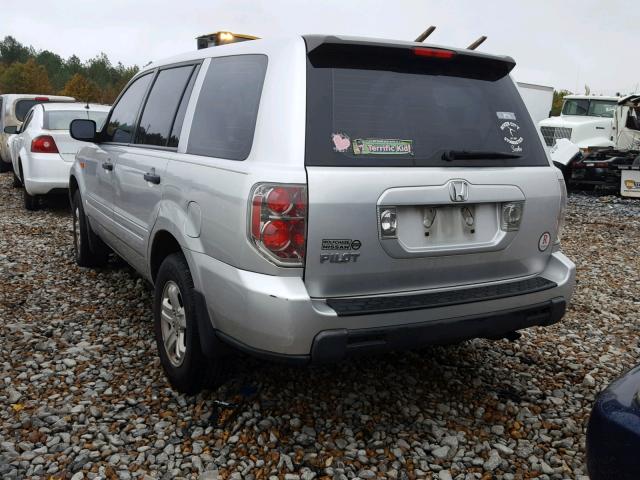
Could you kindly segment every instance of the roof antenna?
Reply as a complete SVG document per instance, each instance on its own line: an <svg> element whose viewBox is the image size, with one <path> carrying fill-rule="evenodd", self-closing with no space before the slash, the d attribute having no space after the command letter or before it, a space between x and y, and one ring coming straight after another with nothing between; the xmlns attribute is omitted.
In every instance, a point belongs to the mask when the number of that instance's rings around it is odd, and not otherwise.
<svg viewBox="0 0 640 480"><path fill-rule="evenodd" d="M467 48L467 49L472 50L474 50L487 40L487 36L485 36L483 35L476 40L470 45Z"/></svg>
<svg viewBox="0 0 640 480"><path fill-rule="evenodd" d="M436 28L435 26L430 26L430 27L417 37L414 41L419 43L424 42L425 39L430 35L431 35Z"/></svg>

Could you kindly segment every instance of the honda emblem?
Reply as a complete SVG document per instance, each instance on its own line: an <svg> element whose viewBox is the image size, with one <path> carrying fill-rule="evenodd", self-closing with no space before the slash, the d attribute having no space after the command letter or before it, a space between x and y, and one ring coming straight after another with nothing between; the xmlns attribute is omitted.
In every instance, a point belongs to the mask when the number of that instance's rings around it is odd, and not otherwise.
<svg viewBox="0 0 640 480"><path fill-rule="evenodd" d="M463 180L455 180L450 182L449 189L450 197L453 202L463 202L467 201L468 197L469 184Z"/></svg>

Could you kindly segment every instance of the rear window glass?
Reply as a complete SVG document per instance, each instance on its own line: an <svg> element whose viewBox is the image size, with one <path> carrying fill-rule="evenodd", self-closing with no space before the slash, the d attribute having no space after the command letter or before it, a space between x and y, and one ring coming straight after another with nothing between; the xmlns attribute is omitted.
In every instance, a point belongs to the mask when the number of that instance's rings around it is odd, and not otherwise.
<svg viewBox="0 0 640 480"><path fill-rule="evenodd" d="M187 153L233 160L245 160L251 151L259 104L267 65L267 57L263 55L241 55L212 59L198 99L189 136Z"/></svg>
<svg viewBox="0 0 640 480"><path fill-rule="evenodd" d="M97 131L100 131L104 125L108 112L79 110L75 111L47 111L45 114L45 123L44 128L50 130L69 130L69 126L72 121L76 119L89 119L96 122Z"/></svg>
<svg viewBox="0 0 640 480"><path fill-rule="evenodd" d="M35 105L39 103L45 103L41 101L37 101L33 99L26 99L24 100L17 100L15 107L15 115L18 121L23 122L29 110Z"/></svg>
<svg viewBox="0 0 640 480"><path fill-rule="evenodd" d="M308 68L307 143L306 163L310 165L353 166L535 166L548 164L535 127L515 86L507 75L497 80L470 78L461 75L436 75L375 69L314 67L310 63ZM478 158L452 158L451 152L470 152L497 153L511 158L489 158L485 155Z"/></svg>

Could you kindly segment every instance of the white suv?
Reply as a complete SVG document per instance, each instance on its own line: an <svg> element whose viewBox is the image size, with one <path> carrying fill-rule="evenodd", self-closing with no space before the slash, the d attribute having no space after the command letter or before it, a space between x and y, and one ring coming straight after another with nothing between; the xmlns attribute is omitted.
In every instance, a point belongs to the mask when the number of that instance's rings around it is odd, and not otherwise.
<svg viewBox="0 0 640 480"><path fill-rule="evenodd" d="M104 263L108 245L155 285L154 320L160 360L173 386L183 391L196 391L220 370L228 345L260 357L303 363L337 361L348 355L480 337L499 338L526 327L556 323L562 317L573 290L575 267L560 251L559 239L565 201L563 180L546 155L533 122L509 74L515 64L512 59L465 50L455 50L409 42L324 36L252 41L204 49L154 64L141 71L119 96L102 131L87 119L72 122L72 136L92 143L78 153L70 178L77 262L84 267Z"/></svg>

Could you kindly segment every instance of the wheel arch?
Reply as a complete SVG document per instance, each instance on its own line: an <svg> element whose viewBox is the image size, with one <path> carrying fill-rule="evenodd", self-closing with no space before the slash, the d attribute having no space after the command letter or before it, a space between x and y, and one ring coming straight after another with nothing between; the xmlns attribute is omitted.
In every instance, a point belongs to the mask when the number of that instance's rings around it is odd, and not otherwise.
<svg viewBox="0 0 640 480"><path fill-rule="evenodd" d="M148 266L149 278L154 285L160 267L165 258L174 253L182 253L186 260L196 288L199 286L199 281L198 272L195 268L194 262L189 249L183 243L180 238L173 229L165 225L156 229L153 233L148 251Z"/></svg>

